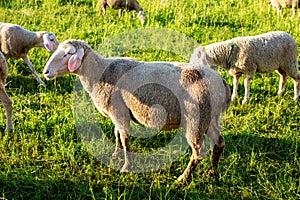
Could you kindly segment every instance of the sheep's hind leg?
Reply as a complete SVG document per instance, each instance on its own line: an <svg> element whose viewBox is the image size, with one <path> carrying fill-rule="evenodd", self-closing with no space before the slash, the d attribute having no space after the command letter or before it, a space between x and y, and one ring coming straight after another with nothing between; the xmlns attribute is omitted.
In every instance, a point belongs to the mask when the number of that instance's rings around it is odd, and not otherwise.
<svg viewBox="0 0 300 200"><path fill-rule="evenodd" d="M13 130L12 115L12 101L7 94L5 90L5 87L3 83L0 83L0 98L4 106L6 113L6 129L4 130L8 131Z"/></svg>
<svg viewBox="0 0 300 200"><path fill-rule="evenodd" d="M123 12L123 9L120 9L119 11L118 20L120 20Z"/></svg>
<svg viewBox="0 0 300 200"><path fill-rule="evenodd" d="M252 77L253 76L245 76L244 83L245 92L243 102L242 100L242 104L244 104L248 102L250 95L250 85Z"/></svg>
<svg viewBox="0 0 300 200"><path fill-rule="evenodd" d="M224 138L220 135L217 143L215 144L214 145L212 155L212 166L209 167L207 171L207 174L210 175L215 174L215 173L217 170L219 160L220 156L223 152L225 147Z"/></svg>
<svg viewBox="0 0 300 200"><path fill-rule="evenodd" d="M298 80L294 79L294 96L293 100L297 101L299 99L300 93L300 78ZM298 75L299 77L300 77L300 75Z"/></svg>
<svg viewBox="0 0 300 200"><path fill-rule="evenodd" d="M36 80L37 80L39 84L45 85L45 84L38 75L33 65L30 61L27 55L23 57L24 62L28 65L30 69L33 73L36 78Z"/></svg>
<svg viewBox="0 0 300 200"><path fill-rule="evenodd" d="M192 149L192 154L189 162L188 165L182 175L180 175L177 179L178 182L182 182L183 183L187 181L191 174L197 166L198 164L202 159L201 154L200 156L201 148L201 144L203 144L204 138L204 136L199 134L200 135L188 135L187 138L190 145Z"/></svg>
<svg viewBox="0 0 300 200"><path fill-rule="evenodd" d="M298 69L296 68L294 68L286 71L287 75L291 77L293 79L294 83L294 96L293 100L297 101L299 99L300 95L300 74L298 73Z"/></svg>
<svg viewBox="0 0 300 200"><path fill-rule="evenodd" d="M119 130L120 135L120 139L123 147L124 152L125 162L121 170L121 172L126 172L130 171L131 167L131 158L129 146L129 135L123 130Z"/></svg>
<svg viewBox="0 0 300 200"><path fill-rule="evenodd" d="M276 70L276 73L279 74L280 78L279 85L278 93L276 94L281 95L282 95L283 91L284 93L287 77L286 72L279 68L280 69Z"/></svg>
<svg viewBox="0 0 300 200"><path fill-rule="evenodd" d="M207 137L211 139L213 144L212 160L212 164L207 170L208 175L214 174L217 170L219 159L225 147L225 144L224 139L221 134L221 129L219 120L220 118L219 116L215 116L212 120L210 124L209 128L207 132Z"/></svg>

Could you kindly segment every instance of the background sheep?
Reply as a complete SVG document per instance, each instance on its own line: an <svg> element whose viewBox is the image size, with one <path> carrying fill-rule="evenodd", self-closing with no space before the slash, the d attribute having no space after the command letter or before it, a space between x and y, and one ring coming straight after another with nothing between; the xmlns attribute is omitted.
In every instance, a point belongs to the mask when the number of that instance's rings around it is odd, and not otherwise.
<svg viewBox="0 0 300 200"><path fill-rule="evenodd" d="M0 98L3 104L4 108L6 112L6 130L11 130L13 129L12 118L12 101L7 94L5 88L5 84L8 73L8 70L6 60L4 56L0 50Z"/></svg>
<svg viewBox="0 0 300 200"><path fill-rule="evenodd" d="M27 54L31 48L36 47L44 47L51 52L55 51L59 43L59 42L54 34L50 32L40 31L42 32L32 32L25 29L20 26L15 24L5 23L0 23L0 50L4 55L6 59L11 58L22 58L29 67L35 76L37 80L41 85L43 82L38 75L33 65L30 61Z"/></svg>
<svg viewBox="0 0 300 200"><path fill-rule="evenodd" d="M124 9L130 11L134 10L138 12L138 18L140 19L141 23L144 23L146 18L146 13L137 1L138 0L100 0L101 7L101 11L104 15L105 14L107 5L111 8L114 9L119 9L119 18L120 18Z"/></svg>
<svg viewBox="0 0 300 200"><path fill-rule="evenodd" d="M279 16L281 12L281 8L291 7L292 9L292 13L291 18L293 18L294 17L296 12L299 7L299 3L300 1L298 0L270 0L271 3L274 8L276 8L278 14ZM298 15L299 18L300 14L300 12Z"/></svg>
<svg viewBox="0 0 300 200"><path fill-rule="evenodd" d="M250 81L256 73L266 73L276 71L280 76L280 80L278 94L282 94L286 83L287 75L291 77L294 81L294 100L298 100L299 96L299 89L300 75L298 72L298 66L297 55L298 55L296 42L292 36L287 33L280 31L276 31L254 36L240 37L231 39L226 41L198 47L191 56L190 63L197 63L202 53L206 53L207 61L209 65L218 65L226 70L234 77L233 84L232 102L237 98L238 81L242 74L246 75L244 81L245 93L243 103L248 101L250 93Z"/></svg>
<svg viewBox="0 0 300 200"><path fill-rule="evenodd" d="M230 90L226 82L223 80L219 74L208 68L202 68L196 69L193 65L186 63L179 63L157 62L149 63L141 62L131 59L110 58L105 58L95 53L85 42L74 40L67 40L60 44L58 48L48 61L44 69L44 75L47 80L53 79L58 76L72 72L78 75L84 88L89 94L98 110L105 116L110 117L115 126L116 148L113 155L117 156L123 146L125 157L125 162L122 168L123 173L127 171L131 168L131 161L129 151L129 142L130 120L151 128L167 130L175 129L182 125L185 129L188 142L192 149L192 155L189 163L183 174L178 179L178 181L185 181L190 175L201 159L201 150L205 132L214 142L212 157L212 165L209 169L208 174L216 172L220 155L223 151L225 145L224 140L220 133L220 127L219 122L220 114L228 108L230 101ZM160 79L164 86L156 84Z"/></svg>

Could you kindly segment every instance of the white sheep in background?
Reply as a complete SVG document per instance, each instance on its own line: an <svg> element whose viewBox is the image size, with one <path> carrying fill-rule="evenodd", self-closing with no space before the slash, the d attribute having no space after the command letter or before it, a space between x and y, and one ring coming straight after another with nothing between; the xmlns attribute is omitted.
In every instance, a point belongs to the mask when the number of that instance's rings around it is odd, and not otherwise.
<svg viewBox="0 0 300 200"><path fill-rule="evenodd" d="M279 15L280 15L282 7L283 8L289 7L292 8L292 12L291 19L295 16L296 12L299 7L299 3L300 1L298 0L270 0L271 3L274 8L276 8L278 16ZM300 15L300 13L298 13L298 18Z"/></svg>
<svg viewBox="0 0 300 200"><path fill-rule="evenodd" d="M144 21L145 23L146 15L146 11L144 11L144 10L137 1L138 0L100 0L101 7L101 11L104 15L106 12L106 7L108 6L113 9L119 9L119 18L120 18L124 9L130 11L134 10L138 12L138 17L143 25Z"/></svg>
<svg viewBox="0 0 300 200"><path fill-rule="evenodd" d="M12 101L7 94L5 88L5 84L8 73L8 70L6 60L4 56L0 50L0 98L3 104L4 108L6 112L6 130L8 130L8 131L13 129L12 116Z"/></svg>
<svg viewBox="0 0 300 200"><path fill-rule="evenodd" d="M104 58L100 55L95 53L85 42L76 40L68 40L61 43L58 48L47 62L43 72L46 79L50 80L54 78L71 72L79 76L82 85L89 94L100 113L110 118L113 122L115 126L116 148L113 156L117 156L123 146L125 157L125 162L122 168L123 173L131 169L131 161L129 151L129 141L130 121L132 120L144 126L160 130L168 130L177 129L181 124L185 129L188 142L192 149L192 155L189 163L183 174L178 179L178 181L186 181L195 167L202 158L200 154L205 134L213 140L212 165L209 169L208 174L216 172L220 155L223 151L225 145L223 137L221 136L219 120L221 113L226 111L229 106L231 93L229 87L222 77L216 72L206 67L196 69L193 65L186 63L160 62L141 62L133 59L111 58ZM162 85L152 82L154 81L161 81Z"/></svg>
<svg viewBox="0 0 300 200"><path fill-rule="evenodd" d="M275 31L253 36L239 37L205 46L201 46L195 49L191 57L190 62L196 64L203 53L205 53L208 64L212 66L220 66L226 70L234 77L233 84L232 102L237 98L238 81L242 74L246 75L244 81L245 93L244 98L242 103L246 103L248 101L250 93L250 82L256 73L267 73L275 71L280 75L280 80L278 94L283 94L286 81L288 75L294 80L294 100L298 100L299 96L300 79L300 75L298 72L298 64L297 57L298 53L297 48L297 44L294 38L286 32L279 31Z"/></svg>
<svg viewBox="0 0 300 200"><path fill-rule="evenodd" d="M54 52L58 46L59 42L54 34L50 32L40 31L42 32L35 32L29 31L25 29L18 25L9 23L0 23L0 50L4 55L6 59L11 58L22 58L29 67L35 76L37 80L41 85L43 82L38 75L33 65L30 61L27 54L31 48L38 47L44 47L48 50Z"/></svg>

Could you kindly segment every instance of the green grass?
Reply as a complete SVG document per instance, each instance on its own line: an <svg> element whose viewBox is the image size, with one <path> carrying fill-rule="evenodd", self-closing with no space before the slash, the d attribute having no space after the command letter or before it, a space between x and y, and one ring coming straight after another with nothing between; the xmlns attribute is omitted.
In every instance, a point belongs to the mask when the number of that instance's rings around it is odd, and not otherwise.
<svg viewBox="0 0 300 200"><path fill-rule="evenodd" d="M223 133L226 143L225 151L221 158L217 176L205 177L205 171L209 164L210 158L206 157L196 169L191 179L184 185L173 184L175 180L184 170L191 154L190 149L171 164L155 172L123 174L104 165L91 154L83 143L76 129L72 109L72 93L76 76L68 75L46 83L47 87L40 87L27 66L20 60L8 60L9 76L7 82L7 92L13 100L13 111L15 130L11 132L5 132L5 114L2 104L0 111L0 198L5 199L300 199L300 131L299 102L293 102L293 80L288 79L285 94L281 97L276 96L279 78L275 73L256 75L251 86L251 97L248 105L241 105L244 90L241 81L238 101L231 105L223 120ZM159 28L173 31L203 45L240 36L253 35L275 30L283 30L293 35L300 44L300 19L289 20L290 10L283 10L283 15L278 17L275 10L271 7L268 0L241 1L237 0L215 1L206 0L202 1L156 0L152 1L138 0L148 13L148 21L142 26L134 12L126 13L117 21L118 11L108 9L106 17L99 14L99 1L35 0L22 0L8 1L0 0L0 21L19 24L30 31L46 30L54 32L60 41L71 38L83 39L104 55L109 47L102 44L129 31ZM187 61L187 58L174 52L160 49L140 49L138 47L119 56L128 56L147 61L167 60L172 61ZM51 54L44 49L30 50L29 57L42 77L43 68ZM159 146L171 136L166 133L159 133L160 139L133 139L131 143L134 150L143 147ZM101 127L111 140L113 140L113 126L110 120L97 115ZM232 78L225 72L221 71L222 76L232 85ZM182 47L191 50L192 46Z"/></svg>

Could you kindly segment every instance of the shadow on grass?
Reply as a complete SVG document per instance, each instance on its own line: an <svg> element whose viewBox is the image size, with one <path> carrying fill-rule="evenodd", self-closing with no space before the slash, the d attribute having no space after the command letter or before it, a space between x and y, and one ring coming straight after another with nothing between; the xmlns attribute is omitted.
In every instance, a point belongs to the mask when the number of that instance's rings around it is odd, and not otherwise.
<svg viewBox="0 0 300 200"><path fill-rule="evenodd" d="M281 161L285 161L289 162L294 160L294 158L300 156L300 147L299 149L300 142L298 138L293 138L294 140L283 139L275 138L269 138L266 134L265 138L263 135L259 136L258 135L244 134L232 133L226 135L225 140L226 144L225 155L229 155L233 152L237 152L243 157L248 155L252 153L259 153L267 158L274 160Z"/></svg>
<svg viewBox="0 0 300 200"><path fill-rule="evenodd" d="M174 198L181 199L225 199L242 198L240 188L251 185L256 191L256 197L265 197L265 188L261 186L256 169L249 170L250 160L251 155L256 154L255 161L261 165L269 166L278 163L273 168L274 172L269 172L270 168L265 168L265 175L267 179L273 185L277 185L278 181L283 181L273 177L276 172L285 170L284 166L290 165L294 167L288 175L292 177L300 177L300 168L294 160L300 156L300 143L298 139L293 140L272 138L261 136L246 134L230 133L225 136L226 146L225 152L221 157L219 165L219 171L217 175L209 178L203 178L202 174L205 169L201 169L205 164L201 163L194 173L193 178L183 185L174 185L175 177L177 177L182 173L188 162L190 155L190 149L188 154L184 155L184 166L180 164L180 161L175 161L171 166L152 173L146 173L136 174L132 173L122 174L103 166L96 160L93 166L92 173L84 173L78 174L74 172L66 176L58 175L63 173L48 168L41 177L29 170L23 169L19 169L19 176L10 172L2 172L0 175L0 187L3 197L10 199L89 199L93 197L97 199L115 199L119 198L130 199L170 199ZM231 160L232 155L239 154L239 157L234 164ZM83 163L84 158L79 158L77 163ZM232 175L226 175L226 170L231 170ZM291 195L297 194L296 188L295 191L289 191ZM78 165L73 171L82 170ZM205 159L201 162L208 162L209 159ZM66 168L73 169L72 165ZM62 167L62 171L67 170Z"/></svg>
<svg viewBox="0 0 300 200"><path fill-rule="evenodd" d="M6 87L7 91L12 90L16 91L19 94L35 94L40 91L37 89L40 87L46 88L46 90L50 90L55 91L62 94L67 93L71 93L73 90L74 81L76 77L71 75L67 76L60 77L57 79L49 81L46 81L44 78L43 80L46 85L45 87L39 84L35 78L36 77L29 75L30 76L16 75L14 76L9 76L7 79L6 83Z"/></svg>

